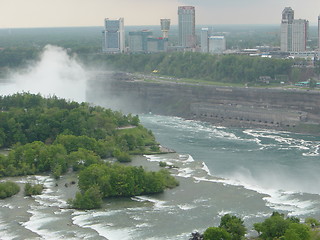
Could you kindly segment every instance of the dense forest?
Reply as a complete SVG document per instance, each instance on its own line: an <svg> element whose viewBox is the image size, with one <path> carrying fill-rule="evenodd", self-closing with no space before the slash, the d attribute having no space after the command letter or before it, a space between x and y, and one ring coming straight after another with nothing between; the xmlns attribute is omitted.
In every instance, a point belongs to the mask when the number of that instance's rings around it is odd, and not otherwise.
<svg viewBox="0 0 320 240"><path fill-rule="evenodd" d="M126 54L116 55L99 55L95 58L97 62L104 62L118 70L133 72L143 72L150 73L155 70L158 74L182 78L200 79L217 82L234 83L250 83L259 81L259 76L269 76L274 81L278 82L285 80L299 81L306 73L307 69L301 68L293 70L294 60L272 59L268 58L254 57L239 55L213 55L209 54L185 52L186 53L177 52L175 53L151 54L138 54L130 55Z"/></svg>
<svg viewBox="0 0 320 240"><path fill-rule="evenodd" d="M147 172L141 168L117 165L109 163L105 158L116 159L120 162L126 162L131 160L130 154L138 154L159 153L159 148L152 133L140 125L138 116L127 115L97 106L90 106L86 103L71 102L56 97L44 98L38 94L18 93L10 96L0 96L0 147L10 148L8 155L0 154L0 177L28 175L49 173L58 178L69 170L78 171L80 180L79 185L81 191L74 201L70 200L70 204L75 208L88 209L99 207L103 198L113 196L129 196L150 193L162 192L165 188L177 186L178 182L166 171L154 172ZM26 193L30 195L40 191L29 185ZM10 192L2 191L2 196L11 196ZM90 175L90 182L84 180L86 175ZM9 183L8 188L14 189Z"/></svg>

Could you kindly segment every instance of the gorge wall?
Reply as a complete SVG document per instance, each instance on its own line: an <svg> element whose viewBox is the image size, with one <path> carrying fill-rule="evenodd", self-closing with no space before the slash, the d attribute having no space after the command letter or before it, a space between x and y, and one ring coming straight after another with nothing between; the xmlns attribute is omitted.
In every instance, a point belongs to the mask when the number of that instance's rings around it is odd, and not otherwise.
<svg viewBox="0 0 320 240"><path fill-rule="evenodd" d="M106 107L120 110L124 112L145 113L151 112L155 114L172 115L186 118L203 120L222 125L242 127L263 127L281 129L301 128L302 126L313 129L320 129L320 91L315 91L288 89L280 89L224 87L181 83L177 82L149 82L138 80L134 80L127 78L116 78L111 74L100 74L95 77L93 87L88 92L87 97L89 101L96 102Z"/></svg>

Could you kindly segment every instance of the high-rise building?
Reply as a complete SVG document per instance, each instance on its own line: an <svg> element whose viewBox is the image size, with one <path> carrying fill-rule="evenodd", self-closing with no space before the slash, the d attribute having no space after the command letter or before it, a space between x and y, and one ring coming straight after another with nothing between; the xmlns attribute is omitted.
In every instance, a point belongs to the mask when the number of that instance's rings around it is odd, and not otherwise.
<svg viewBox="0 0 320 240"><path fill-rule="evenodd" d="M308 28L309 24L307 20L301 19L294 19L294 12L291 7L287 7L283 10L282 14L281 29L281 34L280 38L281 42L281 51L288 52L299 52L306 51L306 47L308 34Z"/></svg>
<svg viewBox="0 0 320 240"><path fill-rule="evenodd" d="M206 53L208 52L209 48L209 29L207 28L202 28L201 31L201 52Z"/></svg>
<svg viewBox="0 0 320 240"><path fill-rule="evenodd" d="M191 6L179 6L178 9L178 15L179 35L179 45L186 48L194 48L196 44L195 25L195 7Z"/></svg>
<svg viewBox="0 0 320 240"><path fill-rule="evenodd" d="M160 37L156 38L152 37L148 37L147 42L147 52L151 53L158 52L166 52L168 48L168 38L164 38Z"/></svg>
<svg viewBox="0 0 320 240"><path fill-rule="evenodd" d="M301 52L306 51L307 44L308 30L309 24L307 20L301 19L296 19L293 21L292 30L292 52Z"/></svg>
<svg viewBox="0 0 320 240"><path fill-rule="evenodd" d="M170 19L160 19L161 26L161 30L163 33L163 38L168 38L168 33L170 29Z"/></svg>
<svg viewBox="0 0 320 240"><path fill-rule="evenodd" d="M210 37L209 38L209 51L210 53L219 54L223 53L226 49L226 40L224 36L212 36Z"/></svg>
<svg viewBox="0 0 320 240"><path fill-rule="evenodd" d="M104 35L103 40L104 38L103 45L103 50L104 52L115 53L120 53L124 52L125 46L124 22L124 18L114 19L114 20L106 18L105 21L103 35Z"/></svg>
<svg viewBox="0 0 320 240"><path fill-rule="evenodd" d="M139 52L147 52L148 50L148 38L152 36L152 32L148 30L144 30L140 31L137 31L129 32L129 51L138 53Z"/></svg>
<svg viewBox="0 0 320 240"><path fill-rule="evenodd" d="M281 31L281 37L280 35L281 44L280 49L281 47L281 51L288 52L286 51L291 51L292 47L292 27L294 16L294 12L291 7L286 7L282 12Z"/></svg>

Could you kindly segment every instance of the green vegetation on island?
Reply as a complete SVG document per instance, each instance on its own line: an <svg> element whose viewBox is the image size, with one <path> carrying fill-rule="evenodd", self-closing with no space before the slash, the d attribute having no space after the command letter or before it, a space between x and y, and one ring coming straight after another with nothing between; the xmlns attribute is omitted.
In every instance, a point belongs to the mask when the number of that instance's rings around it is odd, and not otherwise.
<svg viewBox="0 0 320 240"><path fill-rule="evenodd" d="M152 133L143 127L140 123L138 116L127 115L107 109L82 103L70 102L56 97L44 98L39 95L27 93L22 93L9 96L0 96L0 147L10 148L8 155L0 154L0 177L40 174L52 174L56 179L69 170L79 171L79 185L80 191L74 200L70 200L71 206L81 209L90 209L100 207L103 198L110 197L122 197L161 192L166 188L177 186L178 182L166 171L162 170L158 172L147 172L141 168L120 165L108 162L106 158L115 158L120 162L126 162L131 161L131 154L159 153L159 147ZM29 196L42 193L43 185L25 184L25 194ZM10 189L13 187L5 185Z"/></svg>
<svg viewBox="0 0 320 240"><path fill-rule="evenodd" d="M0 182L0 199L2 199L10 197L16 194L20 191L20 189L19 185L15 183L10 181L5 181L7 182Z"/></svg>
<svg viewBox="0 0 320 240"><path fill-rule="evenodd" d="M31 183L26 183L25 185L24 192L25 196L27 196L40 195L42 192L44 188L45 187L41 184L36 184L32 185Z"/></svg>
<svg viewBox="0 0 320 240"><path fill-rule="evenodd" d="M74 200L69 200L69 202L74 208L83 209L89 209L94 208L96 202L99 207L103 198L114 197L129 197L139 195L158 193L163 192L165 188L172 188L178 185L178 183L176 179L170 175L169 171L163 170L156 172L147 172L141 167L126 166L118 164L94 164L79 172L79 182L78 184L81 191L77 194ZM96 199L93 201L86 201L86 199Z"/></svg>

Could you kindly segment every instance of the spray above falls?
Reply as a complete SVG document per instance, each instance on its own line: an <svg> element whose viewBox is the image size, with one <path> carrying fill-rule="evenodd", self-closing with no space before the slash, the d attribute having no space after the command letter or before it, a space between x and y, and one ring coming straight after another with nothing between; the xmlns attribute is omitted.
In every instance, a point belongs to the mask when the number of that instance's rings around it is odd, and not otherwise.
<svg viewBox="0 0 320 240"><path fill-rule="evenodd" d="M0 95L8 95L20 92L28 92L36 94L40 93L42 96L46 97L54 95L58 97L79 102L82 102L86 100L85 94L86 88L87 73L84 69L74 57L69 56L66 50L60 47L50 45L44 46L44 48L39 61L32 65L23 73L12 73L6 81L6 84L0 85Z"/></svg>

